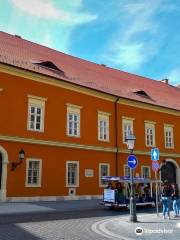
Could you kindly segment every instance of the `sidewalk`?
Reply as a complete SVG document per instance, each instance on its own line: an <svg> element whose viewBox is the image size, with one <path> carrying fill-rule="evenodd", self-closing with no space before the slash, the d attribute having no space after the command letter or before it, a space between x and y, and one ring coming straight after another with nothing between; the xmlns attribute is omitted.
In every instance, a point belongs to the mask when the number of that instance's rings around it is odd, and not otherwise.
<svg viewBox="0 0 180 240"><path fill-rule="evenodd" d="M31 202L27 203L21 202L14 203L6 202L1 202L0 205L0 216L5 215L12 215L25 214L36 213L63 212L68 211L83 210L87 210L100 208L99 205L99 200L94 199L92 200L74 200L62 201L42 202Z"/></svg>

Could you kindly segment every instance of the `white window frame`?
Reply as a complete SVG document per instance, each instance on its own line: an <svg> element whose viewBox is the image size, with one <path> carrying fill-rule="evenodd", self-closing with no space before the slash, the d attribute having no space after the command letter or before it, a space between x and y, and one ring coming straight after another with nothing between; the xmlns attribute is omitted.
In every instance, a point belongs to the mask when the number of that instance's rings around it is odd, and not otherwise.
<svg viewBox="0 0 180 240"><path fill-rule="evenodd" d="M98 140L101 141L105 142L109 142L110 138L109 140L109 117L111 114L106 112L98 111ZM101 128L100 123L101 121L106 122L106 127L107 128L103 127L102 134L101 133ZM106 138L104 138L105 134L106 131Z"/></svg>
<svg viewBox="0 0 180 240"><path fill-rule="evenodd" d="M104 187L108 184L102 184L102 179L101 166L104 166L102 165L107 166L107 176L111 175L110 174L110 164L108 163L99 163L99 185L100 187Z"/></svg>
<svg viewBox="0 0 180 240"><path fill-rule="evenodd" d="M145 141L146 147L155 147L156 143L155 140L155 124L156 123L152 122L145 121ZM148 129L152 130L152 144L149 143L149 145L147 139L148 135L147 131Z"/></svg>
<svg viewBox="0 0 180 240"><path fill-rule="evenodd" d="M42 179L42 159L39 159L29 158L27 159L26 160L26 181L25 186L28 187L41 187ZM30 183L28 183L28 174L29 166L29 162L31 162L31 161L35 162L39 162L39 183L34 184Z"/></svg>
<svg viewBox="0 0 180 240"><path fill-rule="evenodd" d="M66 187L79 187L79 161L68 161L70 160L66 161ZM77 184L69 184L68 181L68 164L76 164L77 166L77 173L76 178L77 176L76 183Z"/></svg>
<svg viewBox="0 0 180 240"><path fill-rule="evenodd" d="M130 169L127 164L124 164L124 176L129 176L130 178ZM129 175L126 175L127 170L126 170L128 167Z"/></svg>
<svg viewBox="0 0 180 240"><path fill-rule="evenodd" d="M133 134L133 124L134 118L124 117L122 117L122 131L123 143L126 144L127 144L125 140L125 134L124 127L125 125L129 125L130 127L130 133Z"/></svg>
<svg viewBox="0 0 180 240"><path fill-rule="evenodd" d="M174 149L174 125L166 124L164 124L164 136L165 148L170 149ZM166 132L170 132L171 134L171 145L167 145L166 136ZM169 140L168 143L170 143Z"/></svg>
<svg viewBox="0 0 180 240"><path fill-rule="evenodd" d="M81 111L82 107L80 106L75 105L67 103L67 125L66 129L67 129L66 133L68 137L75 137L79 138L80 137L81 127ZM78 116L77 127L77 135L76 133L75 135L73 130L72 134L69 133L69 114L77 115ZM72 128L74 131L74 127Z"/></svg>
<svg viewBox="0 0 180 240"><path fill-rule="evenodd" d="M45 111L45 101L47 101L47 98L40 97L29 95L28 96L28 113L27 126L27 130L30 131L40 132L44 132L44 127ZM40 129L36 129L36 123L33 129L32 127L31 129L31 109L32 107L36 108L40 108L41 109L40 122ZM34 121L36 122L36 120Z"/></svg>
<svg viewBox="0 0 180 240"><path fill-rule="evenodd" d="M148 178L152 177L151 176L151 170L150 166L146 165L142 165L141 168L141 177L144 177L144 169L147 168L149 172L149 177Z"/></svg>

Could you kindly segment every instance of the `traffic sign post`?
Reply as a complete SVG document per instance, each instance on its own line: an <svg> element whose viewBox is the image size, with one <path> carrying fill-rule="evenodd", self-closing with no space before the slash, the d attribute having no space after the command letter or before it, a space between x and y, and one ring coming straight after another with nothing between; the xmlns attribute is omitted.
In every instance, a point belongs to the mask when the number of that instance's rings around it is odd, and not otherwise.
<svg viewBox="0 0 180 240"><path fill-rule="evenodd" d="M158 162L159 158L159 150L158 148L155 148L151 149L151 156L152 164L152 168L155 172L156 189L156 206L157 216L159 216L158 196L158 184L157 171L159 170L159 166L160 167Z"/></svg>
<svg viewBox="0 0 180 240"><path fill-rule="evenodd" d="M127 161L128 167L132 169L136 168L136 167L138 163L138 161L135 155L129 155Z"/></svg>
<svg viewBox="0 0 180 240"><path fill-rule="evenodd" d="M134 184L134 167L135 169L138 163L138 161L135 155L132 154L128 156L127 160L127 164L130 169L130 175L131 183L131 187L130 204L130 221L133 222L137 222L136 209L135 193Z"/></svg>
<svg viewBox="0 0 180 240"><path fill-rule="evenodd" d="M151 151L151 160L154 161L158 161L159 159L159 149L157 148L152 148Z"/></svg>
<svg viewBox="0 0 180 240"><path fill-rule="evenodd" d="M159 163L157 161L153 161L152 164L152 168L156 173L159 169Z"/></svg>

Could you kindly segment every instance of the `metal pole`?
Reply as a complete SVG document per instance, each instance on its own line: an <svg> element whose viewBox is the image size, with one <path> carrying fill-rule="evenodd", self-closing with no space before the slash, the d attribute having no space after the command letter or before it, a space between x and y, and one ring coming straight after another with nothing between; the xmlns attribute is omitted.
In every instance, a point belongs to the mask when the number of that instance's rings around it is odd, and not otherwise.
<svg viewBox="0 0 180 240"><path fill-rule="evenodd" d="M137 222L136 209L135 195L134 186L134 171L131 167L130 171L131 185L130 203L130 221L133 222Z"/></svg>
<svg viewBox="0 0 180 240"><path fill-rule="evenodd" d="M156 208L157 216L159 216L159 212L158 199L158 184L157 179L158 181L157 176L157 171L155 171L155 175L156 187Z"/></svg>

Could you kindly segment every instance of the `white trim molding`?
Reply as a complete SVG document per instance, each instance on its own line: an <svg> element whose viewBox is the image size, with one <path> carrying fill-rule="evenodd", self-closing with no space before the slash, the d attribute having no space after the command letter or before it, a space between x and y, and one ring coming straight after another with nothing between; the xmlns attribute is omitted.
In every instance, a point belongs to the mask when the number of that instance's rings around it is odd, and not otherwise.
<svg viewBox="0 0 180 240"><path fill-rule="evenodd" d="M110 163L99 163L99 187L105 187L106 185L107 184L102 184L101 176L102 177L103 176L101 170L101 166L104 166L102 165L107 166L107 176L111 175L110 174Z"/></svg>
<svg viewBox="0 0 180 240"><path fill-rule="evenodd" d="M44 132L45 113L45 101L47 101L47 98L40 97L29 95L28 96L28 107L27 124L27 130L30 131L40 132ZM32 116L31 108L32 108L36 109L33 111L37 111L37 107L39 109L41 109L41 111L38 117L40 117L40 123L39 121L40 127L40 129L38 129L36 128L37 118L37 112L33 114L34 116L34 123L35 123L33 128L31 128L31 114Z"/></svg>
<svg viewBox="0 0 180 240"><path fill-rule="evenodd" d="M62 147L76 149L90 150L94 151L111 152L116 152L116 148L110 147L106 147L96 146L81 144L72 143L57 141L44 140L40 139L35 139L23 137L15 136L8 136L0 135L0 140L14 142L27 143L32 144L43 145L59 147Z"/></svg>
<svg viewBox="0 0 180 240"><path fill-rule="evenodd" d="M68 160L67 162L66 160L66 187L69 188L75 188L79 187L79 161ZM75 182L77 183L73 184L69 184L68 181L68 164L76 164L77 168L76 169L76 177Z"/></svg>
<svg viewBox="0 0 180 240"><path fill-rule="evenodd" d="M26 180L25 187L29 187L28 188L30 187L35 188L33 187L37 188L35 187L41 187L42 177L42 159L31 158L27 158L29 159L26 159ZM28 183L28 179L29 175L28 176L29 170L28 172L29 168L29 163L30 161L35 162L39 162L39 170L37 178L38 176L38 183L33 183L35 184L31 183Z"/></svg>
<svg viewBox="0 0 180 240"><path fill-rule="evenodd" d="M0 153L2 157L2 169L1 184L0 197L0 201L4 202L5 201L6 201L7 184L7 164L9 163L8 159L8 155L6 150L1 146L0 147Z"/></svg>

